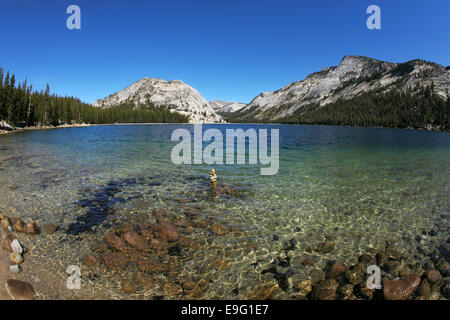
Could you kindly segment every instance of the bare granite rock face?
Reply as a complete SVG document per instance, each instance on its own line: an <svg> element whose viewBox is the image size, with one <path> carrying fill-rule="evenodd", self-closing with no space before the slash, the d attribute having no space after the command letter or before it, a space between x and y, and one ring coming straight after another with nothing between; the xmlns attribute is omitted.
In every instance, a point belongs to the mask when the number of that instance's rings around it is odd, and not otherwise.
<svg viewBox="0 0 450 320"><path fill-rule="evenodd" d="M125 88L103 99L94 101L93 106L105 108L112 107L124 103L130 102L136 105L144 104L148 101L156 106L167 106L171 111L180 113L189 117L191 123L219 123L224 122L221 116L217 114L210 105L198 91L192 87L179 80L166 81L158 78L149 78L145 77Z"/></svg>
<svg viewBox="0 0 450 320"><path fill-rule="evenodd" d="M240 110L246 106L246 104L237 102L230 102L218 100L214 100L209 102L209 103L213 109L217 114L222 115L229 113L236 112Z"/></svg>
<svg viewBox="0 0 450 320"><path fill-rule="evenodd" d="M344 56L339 65L330 67L311 74L303 80L293 83L274 92L262 92L257 96L246 106L234 114L261 119L268 119L272 120L281 118L291 115L298 110L309 105L315 104L322 106L335 102L339 99L349 99L361 93L368 92L383 87L385 91L389 91L398 81L402 80L401 90L414 89L418 83L423 86L434 84L436 93L446 98L446 90L450 90L450 71L440 65L420 60L414 60L404 63L393 63L360 56Z"/></svg>
<svg viewBox="0 0 450 320"><path fill-rule="evenodd" d="M13 130L13 127L5 121L0 119L0 130L10 131Z"/></svg>

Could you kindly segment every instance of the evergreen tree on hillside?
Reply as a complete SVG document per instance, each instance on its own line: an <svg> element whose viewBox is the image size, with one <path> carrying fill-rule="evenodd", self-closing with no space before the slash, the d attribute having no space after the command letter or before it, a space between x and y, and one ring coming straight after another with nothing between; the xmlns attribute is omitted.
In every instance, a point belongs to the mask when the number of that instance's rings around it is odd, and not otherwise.
<svg viewBox="0 0 450 320"><path fill-rule="evenodd" d="M0 120L5 120L7 115L4 104L4 85L3 87L4 72L2 68L0 68Z"/></svg>
<svg viewBox="0 0 450 320"><path fill-rule="evenodd" d="M48 83L46 86L46 87L44 95L44 103L43 118L42 123L44 124L48 124L48 114L50 107L50 88Z"/></svg>
<svg viewBox="0 0 450 320"><path fill-rule="evenodd" d="M321 107L317 105L313 105L305 106L299 109L291 116L277 121L284 123L315 124L337 125L395 127L402 128L426 128L430 126L438 126L444 130L450 130L450 107L448 94L445 100L434 92L434 84L424 87L420 86L405 92L392 90L388 92L378 91L363 93L349 99L341 99L333 103Z"/></svg>
<svg viewBox="0 0 450 320"><path fill-rule="evenodd" d="M29 87L28 87L26 92L27 98L27 116L26 118L27 126L31 126L35 124L36 122L35 114L35 110L34 105L31 98L32 86L31 86Z"/></svg>
<svg viewBox="0 0 450 320"><path fill-rule="evenodd" d="M8 114L10 107L10 98L11 100L10 91L10 75L8 70L7 72L5 78L3 82L2 91L2 108L1 113L3 121L4 120L8 120Z"/></svg>
<svg viewBox="0 0 450 320"><path fill-rule="evenodd" d="M152 122L177 122L179 123L188 122L188 117L174 112L165 107L156 107L150 103L142 105L137 108L133 105L125 104L107 109L97 108L84 103L73 97L61 97L51 93L48 83L45 90L38 92L33 90L32 86L28 84L27 80L16 85L15 75L8 71L4 77L4 70L0 68L0 120L5 120L13 125L58 125L66 123L118 123L129 122L133 123Z"/></svg>

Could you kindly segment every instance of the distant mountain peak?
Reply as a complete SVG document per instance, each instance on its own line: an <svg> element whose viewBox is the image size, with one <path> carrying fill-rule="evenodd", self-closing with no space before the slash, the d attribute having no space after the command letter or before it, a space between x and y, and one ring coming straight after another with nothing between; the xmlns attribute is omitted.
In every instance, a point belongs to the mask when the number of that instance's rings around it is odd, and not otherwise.
<svg viewBox="0 0 450 320"><path fill-rule="evenodd" d="M346 55L341 59L341 63L344 61L381 61L377 59L365 56L357 55Z"/></svg>
<svg viewBox="0 0 450 320"><path fill-rule="evenodd" d="M223 120L213 109L209 104L197 90L180 80L174 80L168 81L158 78L152 78L144 77L125 88L105 98L94 101L93 106L105 108L116 106L125 103L130 103L136 106L144 104L148 101L156 106L163 106L167 107L172 111L187 115L192 123L210 123L223 122Z"/></svg>
<svg viewBox="0 0 450 320"><path fill-rule="evenodd" d="M341 60L338 66L325 67L320 71L310 74L303 80L295 82L273 92L263 92L259 94L246 106L238 111L234 117L238 117L239 113L246 117L273 120L291 115L302 107L314 104L320 106L335 102L340 99L348 99L362 93L382 89L389 91L395 84L395 90L407 90L417 86L435 84L435 92L443 97L446 97L446 90L450 90L450 71L437 64L417 59L402 63L394 63L363 56L353 55L346 55ZM401 89L397 89L399 80L402 80Z"/></svg>
<svg viewBox="0 0 450 320"><path fill-rule="evenodd" d="M216 113L220 115L225 115L229 113L236 112L240 110L246 106L246 104L245 103L235 102L231 102L219 100L214 100L210 102L209 103Z"/></svg>

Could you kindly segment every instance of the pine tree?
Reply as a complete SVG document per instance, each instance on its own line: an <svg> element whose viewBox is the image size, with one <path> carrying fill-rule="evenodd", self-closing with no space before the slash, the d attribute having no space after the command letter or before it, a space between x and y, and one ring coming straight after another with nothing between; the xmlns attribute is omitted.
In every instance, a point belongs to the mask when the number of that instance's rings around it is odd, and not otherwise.
<svg viewBox="0 0 450 320"><path fill-rule="evenodd" d="M44 107L43 116L44 116L43 120L43 124L46 125L48 124L48 115L50 107L50 88L48 83L46 86L45 94L44 92L44 97L45 101L44 102Z"/></svg>
<svg viewBox="0 0 450 320"><path fill-rule="evenodd" d="M4 89L3 84L4 72L2 68L0 68L0 121L2 120L6 120L6 111L3 109L5 108L4 103Z"/></svg>
<svg viewBox="0 0 450 320"><path fill-rule="evenodd" d="M27 93L26 91L28 105L27 110L27 125L30 126L34 125L36 121L35 114L35 110L34 105L32 102L32 98L31 94L32 90L32 86L31 86L27 88Z"/></svg>
<svg viewBox="0 0 450 320"><path fill-rule="evenodd" d="M9 112L11 103L11 99L10 80L10 74L8 70L7 73L3 83L3 99L2 114L2 118L7 121L9 120Z"/></svg>

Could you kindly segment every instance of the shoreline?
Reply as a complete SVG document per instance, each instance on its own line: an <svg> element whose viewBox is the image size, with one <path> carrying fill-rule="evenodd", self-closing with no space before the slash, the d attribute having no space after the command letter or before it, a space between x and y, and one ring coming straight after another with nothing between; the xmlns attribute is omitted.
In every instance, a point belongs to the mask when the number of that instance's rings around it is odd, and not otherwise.
<svg viewBox="0 0 450 320"><path fill-rule="evenodd" d="M361 128L380 129L388 129L411 130L419 131L434 132L450 132L450 130L445 130L438 128L430 128L432 129L425 128L403 127L405 128L400 127L378 126L355 126L349 125L327 124L318 124L296 123L281 123L271 122L267 123L259 122L228 122L225 124L229 124L258 125L284 125L305 126L309 126L342 127Z"/></svg>
<svg viewBox="0 0 450 320"><path fill-rule="evenodd" d="M25 131L38 130L45 130L54 129L65 128L82 127L86 127L96 125L94 124L90 124L83 123L79 124L66 124L58 126L36 126L20 128L15 128L11 130L0 130L0 135L3 135Z"/></svg>
<svg viewBox="0 0 450 320"><path fill-rule="evenodd" d="M21 132L25 131L42 130L47 130L56 129L69 128L86 127L97 126L120 125L160 125L165 124L169 125L180 124L195 124L193 123L108 123L98 124L80 123L75 124L65 124L57 126L36 126L20 128L15 128L11 130L0 130L0 136L8 134ZM201 123L204 124L216 124L214 123Z"/></svg>
<svg viewBox="0 0 450 320"><path fill-rule="evenodd" d="M131 125L192 125L196 124L209 125L218 124L222 125L226 124L233 125L264 125L297 126L314 126L345 127L357 128L380 129L393 129L413 131L428 132L450 132L449 130L418 128L406 127L408 128L386 127L374 127L370 126L366 127L360 126L338 125L310 124L281 123L234 123L228 122L230 123L115 123L93 124L84 123L70 124L66 124L58 126L37 126L21 128L15 128L11 130L0 130L0 136L8 134L21 132L25 131L40 130L46 130L67 128L88 127L94 126Z"/></svg>

